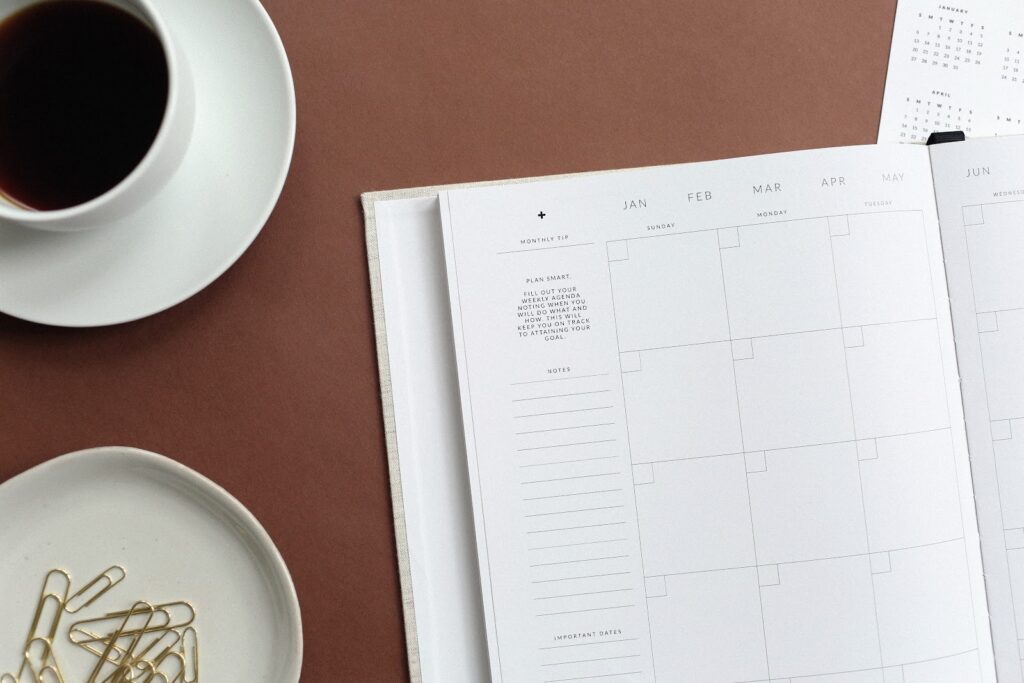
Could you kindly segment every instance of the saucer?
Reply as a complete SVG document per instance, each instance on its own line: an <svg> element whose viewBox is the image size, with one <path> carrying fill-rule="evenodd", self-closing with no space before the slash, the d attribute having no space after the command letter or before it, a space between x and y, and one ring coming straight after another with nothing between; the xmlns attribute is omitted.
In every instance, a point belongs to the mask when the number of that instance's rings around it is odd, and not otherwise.
<svg viewBox="0 0 1024 683"><path fill-rule="evenodd" d="M82 451L56 458L0 485L0 615L0 675L17 671L47 573L56 568L70 575L70 597L110 567L109 577L124 578L89 605L69 598L53 639L53 653L68 681L85 680L99 658L70 640L74 624L131 608L137 600L154 604L187 603L193 612L202 680L224 683L298 683L302 660L302 635L299 605L289 573L277 549L257 520L225 490L183 465L156 454L129 448L111 447Z"/></svg>
<svg viewBox="0 0 1024 683"><path fill-rule="evenodd" d="M127 322L158 313L196 294L225 272L249 246L265 224L283 188L293 152L296 121L294 86L286 55L278 33L259 0L153 0L186 58L195 84L196 116L193 138L180 168L157 197L133 215L112 224L73 233L51 233L0 222L0 312L38 323L71 327L90 327Z"/></svg>

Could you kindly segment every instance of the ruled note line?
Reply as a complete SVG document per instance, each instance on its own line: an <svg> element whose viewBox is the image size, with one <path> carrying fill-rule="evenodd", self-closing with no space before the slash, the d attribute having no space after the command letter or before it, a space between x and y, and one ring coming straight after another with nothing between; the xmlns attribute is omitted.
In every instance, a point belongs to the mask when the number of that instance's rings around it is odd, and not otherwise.
<svg viewBox="0 0 1024 683"><path fill-rule="evenodd" d="M523 498L523 501L530 501L556 499L561 498L588 495L595 495L597 494L623 492L623 488L619 488L598 490L594 491L586 491L557 494L548 495Z"/></svg>
<svg viewBox="0 0 1024 683"><path fill-rule="evenodd" d="M518 382L511 383L511 386L518 386L542 383L571 380L575 380L599 377L607 377L609 373L597 373L599 374L594 374L574 376L566 376L547 379Z"/></svg>
<svg viewBox="0 0 1024 683"><path fill-rule="evenodd" d="M540 450L546 450L554 448L574 447L592 445L615 442L617 439L603 439L605 440L600 440L580 442L575 442L560 444L552 444L543 446L519 448L518 447L517 452L524 452Z"/></svg>
<svg viewBox="0 0 1024 683"><path fill-rule="evenodd" d="M555 415L559 415L583 412L587 412L612 409L615 406L601 406L597 407L592 407L568 410L555 411L522 415L514 416L514 419L522 419Z"/></svg>
<svg viewBox="0 0 1024 683"><path fill-rule="evenodd" d="M615 472L580 475L574 475L565 477L537 480L533 480L522 482L523 485L576 480L621 475L621 471Z"/></svg>
<svg viewBox="0 0 1024 683"><path fill-rule="evenodd" d="M556 398L563 398L598 394L609 393L612 391L608 389L601 390L597 390L553 395L513 399L513 403Z"/></svg>
<svg viewBox="0 0 1024 683"><path fill-rule="evenodd" d="M597 457L568 460L540 463L522 464L519 468L527 468L558 465L579 463L584 462L601 461L611 459L616 459L620 456L611 455L613 456L603 456Z"/></svg>
<svg viewBox="0 0 1024 683"><path fill-rule="evenodd" d="M620 572L606 573L601 574L570 577L563 577L552 579L535 580L531 581L532 584L555 583L566 581L581 580L595 578L603 578L613 576L620 576L629 575L631 571L624 571Z"/></svg>
<svg viewBox="0 0 1024 683"><path fill-rule="evenodd" d="M601 423L585 425L578 425L535 430L516 432L517 437L518 436L563 431L604 427L609 426L615 426L616 423L612 422L613 423Z"/></svg>
<svg viewBox="0 0 1024 683"><path fill-rule="evenodd" d="M634 604L620 605L596 608L592 608L575 610L569 610L556 612L542 613L537 614L538 617L557 616L571 614L587 613L599 611L607 611L621 609L626 609L636 607L635 602Z"/></svg>
<svg viewBox="0 0 1024 683"><path fill-rule="evenodd" d="M530 551L538 551L556 549L561 549L569 547L574 547L588 545L595 545L607 543L624 542L630 540L627 538L616 538L614 539L610 539L571 543L546 546L529 548Z"/></svg>
<svg viewBox="0 0 1024 683"><path fill-rule="evenodd" d="M598 524L561 528L527 531L527 534L547 533L592 528L621 525L625 524L624 520L618 522L614 522Z"/></svg>
<svg viewBox="0 0 1024 683"><path fill-rule="evenodd" d="M609 556L594 558L589 558L534 564L530 565L531 568L550 566L554 566L571 564L575 564L587 562L603 561L610 560L625 559L629 557L629 555L617 555L615 556Z"/></svg>
<svg viewBox="0 0 1024 683"><path fill-rule="evenodd" d="M550 516L565 514L569 514L616 509L620 509L624 507L624 505L614 505L610 506L596 507L571 510L555 511L539 513L534 513L525 515L526 518Z"/></svg>

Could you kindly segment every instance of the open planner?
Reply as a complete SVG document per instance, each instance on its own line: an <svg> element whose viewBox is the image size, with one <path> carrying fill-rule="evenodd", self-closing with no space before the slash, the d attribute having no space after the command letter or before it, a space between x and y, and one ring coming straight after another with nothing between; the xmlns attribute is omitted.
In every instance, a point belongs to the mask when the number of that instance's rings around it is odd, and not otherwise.
<svg viewBox="0 0 1024 683"><path fill-rule="evenodd" d="M549 683L579 681L902 683L1024 682L1024 136L932 146L864 146L554 178L368 194L364 200L411 670L415 681Z"/></svg>

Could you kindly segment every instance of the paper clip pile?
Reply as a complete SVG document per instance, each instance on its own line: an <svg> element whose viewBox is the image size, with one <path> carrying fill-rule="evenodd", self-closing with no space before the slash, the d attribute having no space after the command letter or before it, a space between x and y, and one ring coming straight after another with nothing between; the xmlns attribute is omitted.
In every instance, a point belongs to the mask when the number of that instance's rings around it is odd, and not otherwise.
<svg viewBox="0 0 1024 683"><path fill-rule="evenodd" d="M137 601L127 609L69 624L67 635L69 642L89 652L96 661L84 683L199 683L199 648L197 632L193 626L196 611L189 603L182 601L159 604ZM72 582L68 572L56 569L47 573L24 647L21 664L16 674L2 674L0 683L70 683L59 665L55 649L62 616L75 614L91 605L126 578L126 572L121 566L112 566L75 593L70 595Z"/></svg>

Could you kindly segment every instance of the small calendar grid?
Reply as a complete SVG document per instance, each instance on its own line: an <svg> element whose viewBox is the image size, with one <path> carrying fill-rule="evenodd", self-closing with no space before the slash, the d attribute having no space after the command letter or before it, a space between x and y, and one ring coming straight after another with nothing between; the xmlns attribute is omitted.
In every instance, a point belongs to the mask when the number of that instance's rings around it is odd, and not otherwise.
<svg viewBox="0 0 1024 683"><path fill-rule="evenodd" d="M892 46L879 139L889 142L923 143L936 131L959 130L970 136L1016 135L1024 131L1024 18L1018 8L945 0L906 0L900 4Z"/></svg>
<svg viewBox="0 0 1024 683"><path fill-rule="evenodd" d="M966 66L981 66L985 42L985 26L968 21L953 14L931 13L920 12L918 16L922 26L915 31L910 57L910 62L924 66L957 71Z"/></svg>
<svg viewBox="0 0 1024 683"><path fill-rule="evenodd" d="M932 132L944 130L960 130L969 135L972 131L974 113L973 109L960 106L942 100L948 95L934 90L928 97L915 98L906 97L906 107L901 125L900 137L908 141L924 143Z"/></svg>
<svg viewBox="0 0 1024 683"><path fill-rule="evenodd" d="M1001 80L1005 83L1018 84L1024 84L1024 72L1022 72L1022 53L1024 53L1024 31L1009 31L1008 40L1008 44L1004 53L1001 74Z"/></svg>

